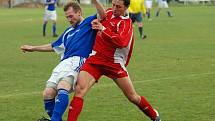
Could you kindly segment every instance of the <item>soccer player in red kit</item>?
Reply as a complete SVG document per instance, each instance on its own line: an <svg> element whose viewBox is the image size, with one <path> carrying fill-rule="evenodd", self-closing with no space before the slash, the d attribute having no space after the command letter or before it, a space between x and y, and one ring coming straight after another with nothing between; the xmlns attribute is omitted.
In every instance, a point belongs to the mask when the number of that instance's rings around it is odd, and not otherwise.
<svg viewBox="0 0 215 121"><path fill-rule="evenodd" d="M152 107L144 97L137 94L130 79L127 71L125 66L128 64L131 55L133 44L133 33L132 22L127 13L127 9L130 3L130 0L112 0L112 8L108 9L104 14L106 14L106 18L100 21L96 19L92 22L92 28L98 31L96 37L95 43L90 57L86 61L81 70L79 75L77 84L75 94L72 100L69 108L68 121L77 121L78 117L82 110L83 104L83 99L86 94L89 90L99 79L103 75L104 75L114 80L114 81L128 99L129 101L138 106L140 110L146 114L153 121L160 121L160 117L157 111L154 109Z"/></svg>

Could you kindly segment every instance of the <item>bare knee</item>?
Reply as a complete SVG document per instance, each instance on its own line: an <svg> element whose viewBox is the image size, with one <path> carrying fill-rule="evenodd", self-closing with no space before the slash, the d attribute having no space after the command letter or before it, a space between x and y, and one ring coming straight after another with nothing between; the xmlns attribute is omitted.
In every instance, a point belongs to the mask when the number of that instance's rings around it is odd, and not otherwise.
<svg viewBox="0 0 215 121"><path fill-rule="evenodd" d="M87 86L83 84L77 83L75 90L75 96L82 97L82 99L87 92Z"/></svg>
<svg viewBox="0 0 215 121"><path fill-rule="evenodd" d="M70 92L74 91L73 86L74 84L75 86L75 81L73 76L67 76L69 77L64 77L64 78L60 80L59 84L57 85L57 89L64 89Z"/></svg>
<svg viewBox="0 0 215 121"><path fill-rule="evenodd" d="M53 88L45 88L45 90L43 92L43 98L46 99L51 99L55 98L56 94L57 96L57 91Z"/></svg>

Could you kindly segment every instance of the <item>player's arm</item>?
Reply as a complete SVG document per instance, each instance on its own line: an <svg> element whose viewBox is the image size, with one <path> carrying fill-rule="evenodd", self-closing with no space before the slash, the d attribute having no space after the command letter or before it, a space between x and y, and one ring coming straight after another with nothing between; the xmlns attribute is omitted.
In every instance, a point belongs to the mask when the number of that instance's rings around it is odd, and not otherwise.
<svg viewBox="0 0 215 121"><path fill-rule="evenodd" d="M54 51L51 45L52 44L47 44L43 45L36 46L28 45L23 45L19 48L25 53L26 52L35 52L33 51L42 52L53 52Z"/></svg>
<svg viewBox="0 0 215 121"><path fill-rule="evenodd" d="M105 10L103 6L99 1L100 0L92 0L92 2L95 6L97 10L99 20L102 20L106 18L106 14Z"/></svg>
<svg viewBox="0 0 215 121"><path fill-rule="evenodd" d="M133 34L132 23L129 21L121 21L117 26L117 30L115 31L110 30L112 29L106 28L96 19L93 21L92 22L92 28L100 31L103 38L106 40L111 42L116 46L120 48L122 48L128 46L129 43L132 38Z"/></svg>
<svg viewBox="0 0 215 121"><path fill-rule="evenodd" d="M132 24L131 22L121 21L117 27L117 30L115 31L110 30L112 29L106 28L102 31L102 37L104 38L108 38L105 40L108 40L118 47L121 48L128 46L129 43L132 38L133 34Z"/></svg>

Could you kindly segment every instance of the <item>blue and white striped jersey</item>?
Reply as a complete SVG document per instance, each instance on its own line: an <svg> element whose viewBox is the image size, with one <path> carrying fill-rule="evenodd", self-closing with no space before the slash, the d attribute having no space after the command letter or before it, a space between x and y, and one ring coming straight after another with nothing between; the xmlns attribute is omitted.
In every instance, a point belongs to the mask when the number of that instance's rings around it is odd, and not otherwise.
<svg viewBox="0 0 215 121"><path fill-rule="evenodd" d="M61 54L61 60L63 60L73 56L80 56L86 58L88 57L92 50L93 45L95 40L96 32L96 31L92 29L91 22L92 20L96 19L96 15L92 16L90 16L85 19L78 25L75 28L71 27L67 28L61 36L56 41L52 43L52 46L56 53Z"/></svg>

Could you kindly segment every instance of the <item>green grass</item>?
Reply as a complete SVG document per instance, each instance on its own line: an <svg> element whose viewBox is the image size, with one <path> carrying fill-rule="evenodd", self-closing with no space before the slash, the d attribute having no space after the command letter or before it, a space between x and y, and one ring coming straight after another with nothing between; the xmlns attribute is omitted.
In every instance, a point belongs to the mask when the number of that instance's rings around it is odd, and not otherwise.
<svg viewBox="0 0 215 121"><path fill-rule="evenodd" d="M174 17L170 18L166 15L165 11L161 11L160 18L153 17L153 21L144 20L144 29L147 34L148 38L144 40L139 39L137 29L135 25L135 44L132 58L128 70L138 93L145 96L155 108L159 110L163 121L215 121L215 115L214 110L215 92L215 31L214 27L215 25L214 6L206 6L184 7L171 7ZM23 44L44 44L55 40L51 36L51 23L48 24L47 32L48 36L44 38L41 36L43 8L33 9L15 8L13 9L0 9L0 41L1 45L0 64L0 121L34 121L43 115L47 116L43 108L42 95L42 91L46 81L49 77L52 70L59 61L59 57L53 53L33 53L23 54L18 48ZM85 102L84 109L80 116L80 121L149 121L135 106L128 102L121 92L111 80L107 78L102 78L91 90L85 98ZM57 30L60 35L68 25L64 16L62 8L58 8L58 18ZM84 15L90 15L95 11L94 8L84 7ZM67 117L67 111L64 116L65 121Z"/></svg>

